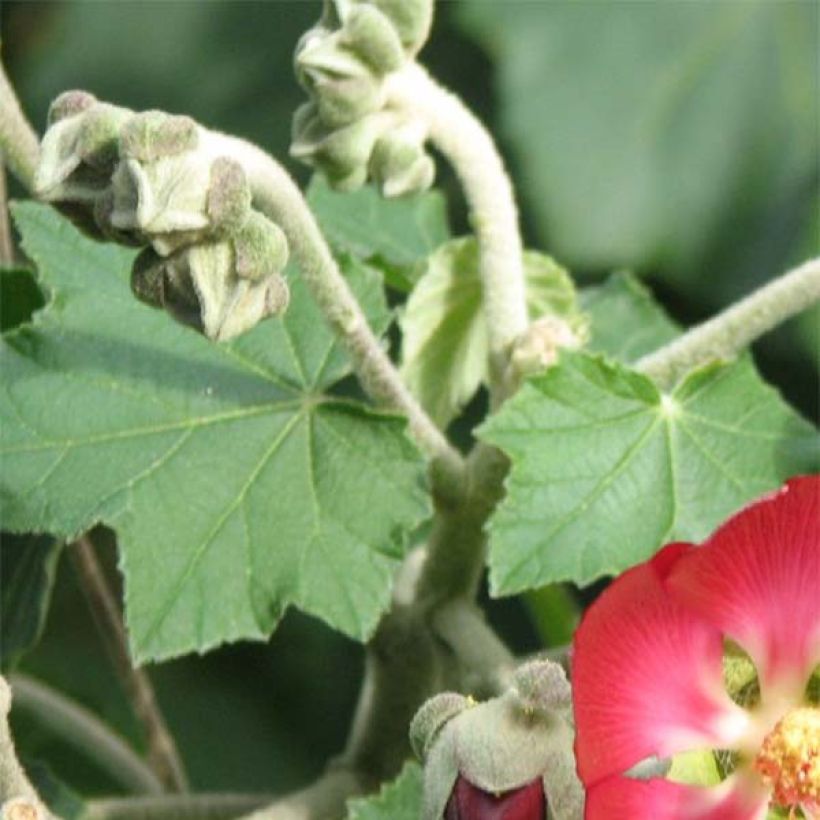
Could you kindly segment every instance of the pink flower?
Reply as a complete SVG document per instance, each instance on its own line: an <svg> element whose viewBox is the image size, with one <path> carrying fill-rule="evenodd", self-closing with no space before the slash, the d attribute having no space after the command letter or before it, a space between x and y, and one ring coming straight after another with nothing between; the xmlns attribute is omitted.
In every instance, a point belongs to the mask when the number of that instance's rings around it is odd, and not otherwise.
<svg viewBox="0 0 820 820"><path fill-rule="evenodd" d="M795 816L820 820L820 707L808 700L808 683L820 664L820 476L795 478L780 491L754 503L730 519L701 546L675 543L664 548L655 558L622 574L589 609L575 637L572 671L578 772L587 792L585 820L762 820L773 807ZM715 787L688 785L660 776L642 778L633 767L656 758L667 759L685 751L710 749L735 751L727 778ZM727 638L747 652L756 669L761 694L750 709L732 700L724 684L723 663Z"/></svg>

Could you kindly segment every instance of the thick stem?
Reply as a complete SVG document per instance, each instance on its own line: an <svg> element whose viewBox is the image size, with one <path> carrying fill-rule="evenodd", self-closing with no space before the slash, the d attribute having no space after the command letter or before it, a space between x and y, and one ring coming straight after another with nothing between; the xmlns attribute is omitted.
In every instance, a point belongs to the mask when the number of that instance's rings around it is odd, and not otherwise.
<svg viewBox="0 0 820 820"><path fill-rule="evenodd" d="M75 748L125 789L140 794L159 794L162 790L162 784L154 773L127 743L91 712L50 687L16 672L10 679L14 690L16 708L31 713L40 724Z"/></svg>
<svg viewBox="0 0 820 820"><path fill-rule="evenodd" d="M820 259L813 259L794 269L756 291L706 322L693 328L666 346L640 359L634 367L665 387L671 386L691 369L710 360L732 357L758 338L784 321L808 308L820 299Z"/></svg>
<svg viewBox="0 0 820 820"><path fill-rule="evenodd" d="M39 160L39 139L23 112L2 64L0 64L0 153L4 161L23 186L29 191L33 189L34 174Z"/></svg>
<svg viewBox="0 0 820 820"><path fill-rule="evenodd" d="M143 729L147 743L149 764L166 788L175 791L186 791L187 781L182 761L158 703L153 686L145 670L132 666L125 627L120 609L96 556L94 545L88 536L82 536L71 546L69 553L99 630L122 686Z"/></svg>
<svg viewBox="0 0 820 820"><path fill-rule="evenodd" d="M8 715L11 707L12 695L11 689L4 678L0 675L0 812L4 817L3 806L11 801L18 801L33 810L26 815L21 807L18 813L21 816L30 816L50 818L51 814L47 811L18 761L8 722Z"/></svg>
<svg viewBox="0 0 820 820"><path fill-rule="evenodd" d="M263 795L251 794L211 793L187 795L167 795L144 797L91 800L86 805L82 820L230 820L240 814L248 812L269 801L270 797Z"/></svg>
<svg viewBox="0 0 820 820"><path fill-rule="evenodd" d="M389 77L387 81L388 104L421 119L427 128L430 140L452 164L463 186L480 250L480 270L489 337L491 382L498 402L502 401L506 391L503 383L506 363L512 343L524 333L528 325L522 244L513 189L496 146L485 128L456 95L439 86L422 67L411 62L407 67Z"/></svg>
<svg viewBox="0 0 820 820"><path fill-rule="evenodd" d="M345 345L364 389L377 403L406 415L411 433L423 451L437 462L451 481L459 482L462 470L461 457L407 389L395 367L371 330L363 313L340 270L299 188L282 167L254 145L232 137L215 134L214 138L222 141L226 154L240 162L245 169L253 191L255 204L284 230L303 276L328 323Z"/></svg>

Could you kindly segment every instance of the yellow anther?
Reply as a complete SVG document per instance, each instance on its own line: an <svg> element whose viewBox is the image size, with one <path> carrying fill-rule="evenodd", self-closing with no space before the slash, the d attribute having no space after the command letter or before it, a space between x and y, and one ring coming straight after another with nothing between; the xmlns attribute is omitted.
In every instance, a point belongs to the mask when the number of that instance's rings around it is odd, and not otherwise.
<svg viewBox="0 0 820 820"><path fill-rule="evenodd" d="M813 707L802 707L790 710L766 737L754 765L772 794L772 804L779 807L820 806L820 709Z"/></svg>

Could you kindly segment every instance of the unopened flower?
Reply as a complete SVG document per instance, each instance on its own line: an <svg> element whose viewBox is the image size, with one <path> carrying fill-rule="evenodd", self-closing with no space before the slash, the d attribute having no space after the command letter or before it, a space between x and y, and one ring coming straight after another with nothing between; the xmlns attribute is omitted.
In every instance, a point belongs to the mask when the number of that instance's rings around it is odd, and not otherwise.
<svg viewBox="0 0 820 820"><path fill-rule="evenodd" d="M816 820L820 815L820 711L810 680L820 672L820 476L794 478L783 489L752 504L725 523L702 545L672 544L650 561L622 574L589 609L576 635L572 668L578 771L587 790L586 820L763 820L769 811ZM705 752L712 759L719 784L707 786L675 779L676 763L684 753ZM744 650L756 674L723 674L738 658L737 646Z"/></svg>
<svg viewBox="0 0 820 820"><path fill-rule="evenodd" d="M575 820L583 809L583 791L577 778L572 750L572 729L567 712L570 701L569 685L560 667L548 660L527 663L517 671L511 688L500 697L479 704L458 694L447 693L434 697L419 710L411 726L411 739L417 754L425 760L424 820L543 820L547 806L554 820Z"/></svg>
<svg viewBox="0 0 820 820"><path fill-rule="evenodd" d="M253 213L242 228L223 240L204 242L179 250L169 256L160 256L150 247L137 257L132 272L132 290L140 300L152 306L164 308L177 320L193 327L212 339L222 341L230 339L250 329L267 316L281 314L286 309L289 298L288 287L281 273L287 259L287 245L284 235L278 227L261 215Z"/></svg>
<svg viewBox="0 0 820 820"><path fill-rule="evenodd" d="M424 190L432 184L435 166L423 147L427 136L421 122L400 114L388 105L385 81L388 75L400 70L410 61L427 37L432 17L432 0L328 0L321 22L304 35L296 49L295 64L297 77L312 99L295 114L291 154L323 172L334 187L341 190L352 190L371 180L380 186L383 195L390 197Z"/></svg>
<svg viewBox="0 0 820 820"><path fill-rule="evenodd" d="M61 202L92 203L109 187L111 174L118 159L118 137L125 123L133 114L130 110L100 102L92 95L82 91L69 91L56 97L49 110L49 125L41 145L41 158L35 174L34 189L38 198L48 202Z"/></svg>
<svg viewBox="0 0 820 820"><path fill-rule="evenodd" d="M220 155L220 149L209 139L209 133L188 117L169 115L156 110L134 115L124 128L120 140L120 161L112 177L113 200L109 219L113 228L122 231L136 231L147 237L157 252L165 256L180 248L214 236L220 231L241 224L251 210L251 193L246 177L238 163ZM213 202L219 202L218 213L214 212Z"/></svg>

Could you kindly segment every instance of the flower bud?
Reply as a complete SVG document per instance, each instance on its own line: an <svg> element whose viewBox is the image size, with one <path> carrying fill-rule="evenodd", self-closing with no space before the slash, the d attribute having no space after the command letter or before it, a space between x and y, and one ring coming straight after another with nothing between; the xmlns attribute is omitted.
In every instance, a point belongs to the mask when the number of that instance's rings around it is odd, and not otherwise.
<svg viewBox="0 0 820 820"><path fill-rule="evenodd" d="M514 344L510 364L517 377L528 376L542 371L557 363L560 348L577 349L584 340L584 328L574 328L565 320L557 316L543 316L533 322L519 339Z"/></svg>
<svg viewBox="0 0 820 820"><path fill-rule="evenodd" d="M269 276L280 273L286 266L289 253L287 240L283 231L275 224L257 212L252 212L241 228L237 229L232 238L235 255L235 265L237 277L257 282Z"/></svg>
<svg viewBox="0 0 820 820"><path fill-rule="evenodd" d="M169 256L161 256L152 248L145 249L134 262L131 281L132 291L142 301L152 306L165 308L177 321L195 328L210 338L219 341L230 339L248 330L268 315L278 315L286 309L289 297L287 285L281 274L287 259L287 243L281 230L261 215L252 213L245 225L229 238L220 241L204 242L181 249Z"/></svg>
<svg viewBox="0 0 820 820"><path fill-rule="evenodd" d="M555 662L535 660L523 664L517 668L514 674L512 686L522 706L528 711L557 711L571 709L572 703L572 694L570 684L562 667Z"/></svg>
<svg viewBox="0 0 820 820"><path fill-rule="evenodd" d="M154 111L133 118L123 131L121 142L122 158L112 177L113 205L109 221L116 230L141 233L146 236L160 255L169 255L180 248L236 229L244 223L251 211L251 190L244 171L237 162L227 157L215 156L215 150L207 144L206 133L186 117L172 117Z"/></svg>
<svg viewBox="0 0 820 820"><path fill-rule="evenodd" d="M295 58L296 74L301 83L313 97L324 127L333 128L347 125L370 113L379 110L384 104L384 91L380 79L360 57L349 48L342 44L339 33L329 33L314 29L301 39Z"/></svg>
<svg viewBox="0 0 820 820"><path fill-rule="evenodd" d="M196 149L198 142L198 126L194 120L187 116L173 115L153 110L138 113L129 120L121 135L121 150L122 156L146 162L151 162L160 158L173 156Z"/></svg>
<svg viewBox="0 0 820 820"><path fill-rule="evenodd" d="M374 5L392 22L408 56L413 57L421 48L428 38L432 24L433 16L433 0L372 0Z"/></svg>
<svg viewBox="0 0 820 820"><path fill-rule="evenodd" d="M501 696L466 709L446 711L447 701L437 702L443 695L423 706L413 723L416 728L415 748L423 747L425 762L424 820L487 819L503 816L529 820L543 820L546 804L554 820L577 820L583 813L583 790L576 774L573 750L573 730L566 708L568 685L562 669L550 661L537 661L526 665L515 674L513 687ZM421 724L433 726L432 738L419 744Z"/></svg>
<svg viewBox="0 0 820 820"><path fill-rule="evenodd" d="M346 127L335 130L328 130L323 127L316 108L312 105L302 107L294 121L294 140L291 146L291 154L324 172L333 186L341 190L351 190L363 185L367 178L367 165L377 139L389 124L389 119L380 114L368 116Z"/></svg>
<svg viewBox="0 0 820 820"><path fill-rule="evenodd" d="M59 121L87 110L98 102L94 95L81 90L73 90L64 92L54 99L49 107L47 118L47 126L50 127Z"/></svg>
<svg viewBox="0 0 820 820"><path fill-rule="evenodd" d="M461 694L448 692L437 695L430 699L418 710L411 723L409 732L411 745L415 754L421 759L425 758L441 730L447 722L460 713L475 703Z"/></svg>
<svg viewBox="0 0 820 820"><path fill-rule="evenodd" d="M403 126L394 128L387 132L377 141L369 163L370 174L380 187L383 196L390 198L425 191L432 185L435 174L434 163L424 150L425 135L417 123L408 123Z"/></svg>
<svg viewBox="0 0 820 820"><path fill-rule="evenodd" d="M347 18L341 33L341 42L346 44L380 75L384 75L400 68L405 59L402 42L390 19L377 8L370 5L362 5L352 9Z"/></svg>
<svg viewBox="0 0 820 820"><path fill-rule="evenodd" d="M93 97L82 92L69 92L54 100L49 118L52 122L42 140L40 160L35 173L34 188L37 197L49 202L62 202L91 203L109 186L111 173L119 154L118 139L124 124L132 115L129 110L97 102Z"/></svg>

